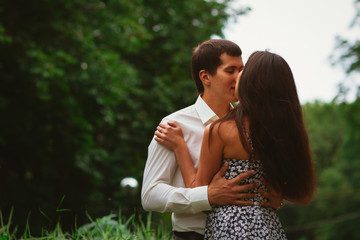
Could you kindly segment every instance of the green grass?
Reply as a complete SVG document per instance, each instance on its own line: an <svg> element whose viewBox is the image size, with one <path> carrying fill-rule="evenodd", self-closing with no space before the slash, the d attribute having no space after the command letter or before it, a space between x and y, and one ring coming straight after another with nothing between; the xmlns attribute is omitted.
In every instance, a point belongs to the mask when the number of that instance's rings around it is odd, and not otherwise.
<svg viewBox="0 0 360 240"><path fill-rule="evenodd" d="M88 215L90 222L78 228L72 233L63 232L59 223L54 230L50 231L44 230L41 237L35 237L31 235L31 229L27 226L21 237L16 237L17 233L17 228L11 229L11 213L7 222L4 222L1 213L0 216L0 240L11 240L16 239L33 240L37 239L38 240L61 240L65 239L70 240L117 240L122 239L137 240L170 240L172 235L166 224L160 224L156 228L152 223L151 212L147 216L146 223L140 220L136 223L134 215L125 221L122 220L121 214L118 215L112 214L94 220Z"/></svg>

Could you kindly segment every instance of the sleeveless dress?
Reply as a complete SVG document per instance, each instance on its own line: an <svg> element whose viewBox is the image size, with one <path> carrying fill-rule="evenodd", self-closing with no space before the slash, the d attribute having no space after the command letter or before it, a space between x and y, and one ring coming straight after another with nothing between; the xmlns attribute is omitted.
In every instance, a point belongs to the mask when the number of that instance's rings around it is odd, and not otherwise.
<svg viewBox="0 0 360 240"><path fill-rule="evenodd" d="M267 200L264 197L258 193L256 199L245 199L247 200L254 201L254 206L240 206L234 205L214 206L212 210L208 215L205 231L205 239L223 240L227 239L260 240L282 240L287 238L274 208L261 207L259 203ZM250 159L248 160L232 159L223 159L223 164L225 160L229 163L229 167L224 177L227 179L231 179L242 173L252 169L257 173L241 182L240 185L256 182L260 183L259 188L265 189L265 186L261 183L260 179L264 174L264 169L260 160L254 160L254 150L252 142L249 135L245 129L243 128L247 136L251 148ZM256 192L256 190L251 190L248 192Z"/></svg>

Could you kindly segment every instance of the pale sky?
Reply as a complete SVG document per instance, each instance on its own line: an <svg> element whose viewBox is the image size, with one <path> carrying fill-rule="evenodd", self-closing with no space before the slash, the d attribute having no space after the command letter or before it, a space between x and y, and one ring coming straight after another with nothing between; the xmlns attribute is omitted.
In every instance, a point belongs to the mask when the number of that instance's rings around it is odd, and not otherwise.
<svg viewBox="0 0 360 240"><path fill-rule="evenodd" d="M338 92L338 84L346 78L345 70L340 65L332 66L329 58L335 49L336 43L335 38L338 35L352 39L360 39L360 34L356 34L358 29L351 29L350 25L355 15L353 0L252 0L235 0L233 5L248 6L253 9L245 16L241 16L237 18L237 23L229 22L224 32L225 38L236 42L241 48L243 52L243 60L246 62L250 54L257 50L263 50L267 49L282 56L289 64L293 72L299 96L301 103L312 102L316 99L327 102L331 101Z"/></svg>

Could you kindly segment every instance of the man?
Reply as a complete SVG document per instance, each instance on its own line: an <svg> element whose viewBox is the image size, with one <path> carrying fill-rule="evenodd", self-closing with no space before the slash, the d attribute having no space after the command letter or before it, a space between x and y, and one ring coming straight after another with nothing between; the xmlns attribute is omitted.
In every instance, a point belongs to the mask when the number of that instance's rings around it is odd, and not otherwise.
<svg viewBox="0 0 360 240"><path fill-rule="evenodd" d="M203 239L206 217L205 211L211 210L211 205L224 205L228 204L247 205L252 205L252 202L247 202L240 199L253 198L253 194L243 193L248 190L256 187L256 184L238 185L242 180L252 175L251 171L242 174L231 180L227 180L222 177L226 171L227 165L223 166L213 179L209 186L204 186L191 189L185 187L174 153L164 147L153 139L149 145L147 161L144 172L142 190L142 204L145 210L163 212L173 212L172 221L175 240L184 239ZM212 39L204 42L194 49L192 60L192 75L197 87L199 96L195 104L171 114L163 119L162 123L175 121L180 125L192 159L196 168L198 165L202 138L205 127L212 122L225 115L231 108L230 102L236 102L235 91L235 84L237 76L244 66L241 56L241 49L233 42L221 39ZM262 193L271 200L264 205L276 207L280 205L281 196L268 193Z"/></svg>

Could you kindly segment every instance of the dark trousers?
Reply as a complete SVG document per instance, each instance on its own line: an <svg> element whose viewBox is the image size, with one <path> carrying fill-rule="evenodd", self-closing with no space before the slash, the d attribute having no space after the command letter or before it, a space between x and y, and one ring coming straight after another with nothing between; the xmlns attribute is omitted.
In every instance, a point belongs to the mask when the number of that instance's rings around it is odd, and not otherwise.
<svg viewBox="0 0 360 240"><path fill-rule="evenodd" d="M196 232L181 232L173 231L173 240L202 240L204 239L204 235L202 235Z"/></svg>

